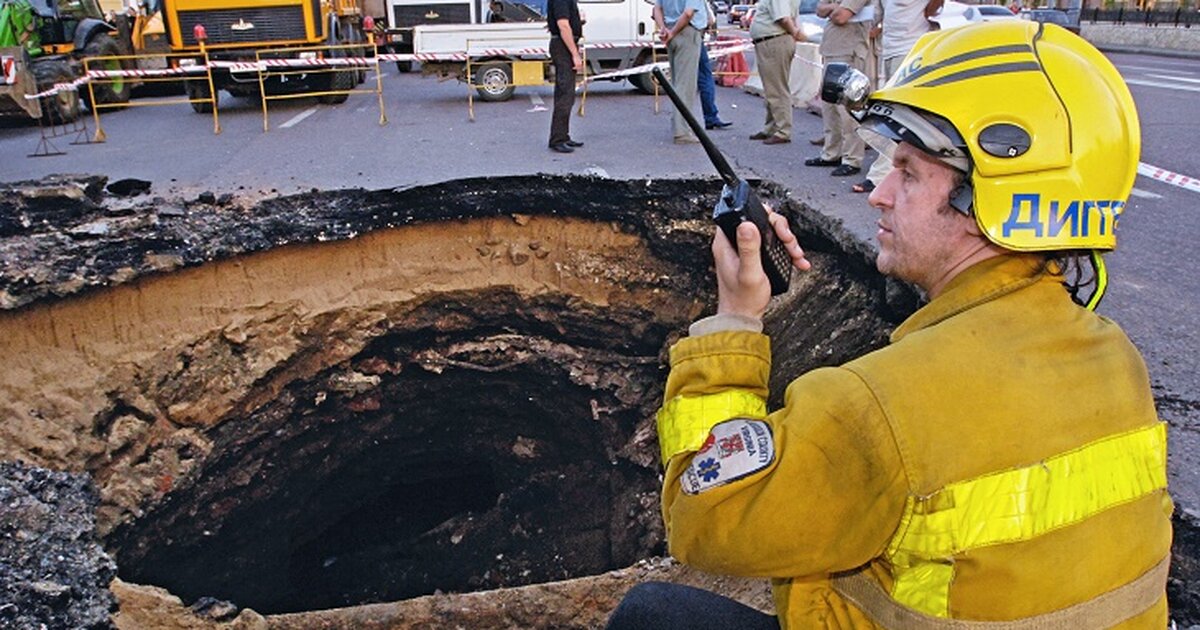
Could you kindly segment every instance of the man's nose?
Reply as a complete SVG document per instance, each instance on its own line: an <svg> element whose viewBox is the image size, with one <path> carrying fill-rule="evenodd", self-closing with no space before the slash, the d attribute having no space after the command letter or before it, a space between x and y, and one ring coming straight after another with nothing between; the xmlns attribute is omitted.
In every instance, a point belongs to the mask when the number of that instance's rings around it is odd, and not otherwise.
<svg viewBox="0 0 1200 630"><path fill-rule="evenodd" d="M892 199L891 188L894 183L895 168L886 175L885 177L870 193L867 200L869 205L874 208L882 210L886 208L890 208Z"/></svg>

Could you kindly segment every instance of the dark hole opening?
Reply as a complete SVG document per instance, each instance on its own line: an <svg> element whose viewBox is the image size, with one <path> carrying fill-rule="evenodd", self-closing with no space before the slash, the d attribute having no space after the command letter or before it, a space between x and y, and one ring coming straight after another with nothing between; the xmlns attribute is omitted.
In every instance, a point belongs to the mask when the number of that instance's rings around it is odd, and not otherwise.
<svg viewBox="0 0 1200 630"><path fill-rule="evenodd" d="M258 436L217 456L197 490L178 494L123 545L120 567L127 580L164 586L187 600L210 596L227 599L266 614L310 610L403 599L440 592L461 592L542 582L602 573L662 551L657 518L638 518L646 496L657 496L657 470L630 463L616 454L651 412L653 401L630 393L653 390L660 375L657 356L639 356L641 340L602 339L607 348L595 348L591 339L553 340L466 323L467 330L432 337L397 326L351 360L309 381L293 383L283 395L252 415ZM577 311L569 317L592 317L600 329L614 326L605 316ZM227 480L248 467L259 471L240 486ZM331 383L370 382L349 391L331 391ZM522 310L492 295L491 308ZM430 304L429 312L445 316L444 304Z"/></svg>

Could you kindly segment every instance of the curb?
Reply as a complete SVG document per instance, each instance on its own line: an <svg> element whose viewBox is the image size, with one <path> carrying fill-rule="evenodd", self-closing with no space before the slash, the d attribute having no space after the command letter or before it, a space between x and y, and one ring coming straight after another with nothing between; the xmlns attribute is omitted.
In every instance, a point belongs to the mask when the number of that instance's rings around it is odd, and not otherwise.
<svg viewBox="0 0 1200 630"><path fill-rule="evenodd" d="M1103 52L1152 55L1156 56L1200 60L1200 51L1191 51L1167 49L1147 48L1143 47L1100 44L1093 43L1094 46Z"/></svg>

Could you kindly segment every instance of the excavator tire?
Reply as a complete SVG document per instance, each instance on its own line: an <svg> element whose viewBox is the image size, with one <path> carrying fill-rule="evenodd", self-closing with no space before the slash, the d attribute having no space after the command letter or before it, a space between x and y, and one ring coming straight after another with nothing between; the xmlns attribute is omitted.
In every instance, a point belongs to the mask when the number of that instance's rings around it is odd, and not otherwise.
<svg viewBox="0 0 1200 630"><path fill-rule="evenodd" d="M46 124L60 124L72 122L77 119L80 113L80 92L73 90L65 90L43 100L42 119ZM77 77L66 59L45 59L32 62L31 68L39 92L50 89L55 83L69 83Z"/></svg>
<svg viewBox="0 0 1200 630"><path fill-rule="evenodd" d="M115 104L126 103L130 100L131 84L127 79L96 82L93 86L96 102L100 104ZM116 56L123 55L119 45L112 37L106 34L99 34L92 38L84 49L82 57L86 58ZM123 70L121 62L117 60L108 60L89 64L95 69L114 70ZM87 90L83 88L81 92L85 103L90 109L92 105Z"/></svg>

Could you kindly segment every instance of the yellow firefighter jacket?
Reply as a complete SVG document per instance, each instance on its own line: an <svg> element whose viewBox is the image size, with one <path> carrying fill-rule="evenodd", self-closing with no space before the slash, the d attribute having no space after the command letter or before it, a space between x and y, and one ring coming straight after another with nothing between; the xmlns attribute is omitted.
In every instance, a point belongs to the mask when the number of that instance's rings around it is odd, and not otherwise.
<svg viewBox="0 0 1200 630"><path fill-rule="evenodd" d="M1117 325L1072 303L1056 276L1045 272L1036 255L1006 255L979 263L955 277L944 292L894 330L891 345L842 366L813 370L789 384L784 408L766 415L764 402L770 362L769 340L762 334L725 331L684 339L674 346L659 428L666 468L662 501L670 552L682 562L723 574L772 577L776 609L784 628L928 627L933 620L1017 620L1071 608L1115 590L1140 593L1068 618L1067 627L1163 628L1168 623L1164 584L1171 540L1164 425L1158 421L1143 360ZM893 617L844 588L849 577L874 588L904 614ZM737 448L748 444L757 457L738 459ZM762 418L759 424L729 418ZM721 463L734 475L722 479Z"/></svg>

